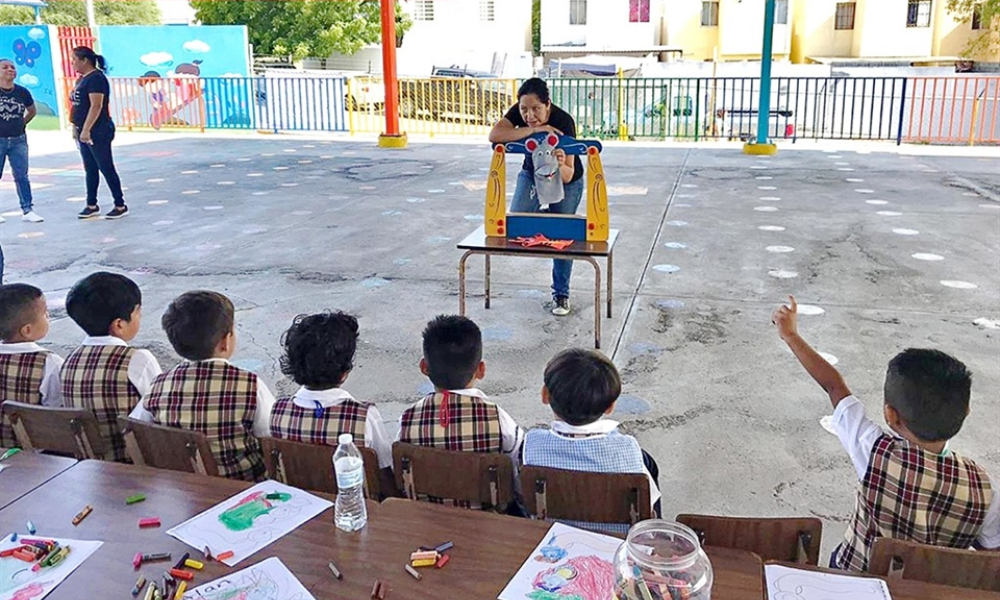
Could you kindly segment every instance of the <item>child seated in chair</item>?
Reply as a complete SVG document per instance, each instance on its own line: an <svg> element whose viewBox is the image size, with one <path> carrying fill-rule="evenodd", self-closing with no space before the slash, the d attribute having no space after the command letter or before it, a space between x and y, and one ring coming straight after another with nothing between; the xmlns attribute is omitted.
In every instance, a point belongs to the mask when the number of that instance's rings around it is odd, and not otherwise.
<svg viewBox="0 0 1000 600"><path fill-rule="evenodd" d="M57 354L37 344L49 332L49 317L46 301L41 290L28 284L13 283L0 286L0 401L9 400L29 404L57 407L63 406L62 393L59 372L64 360ZM19 444L5 415L0 424L0 447L8 448Z"/></svg>
<svg viewBox="0 0 1000 600"><path fill-rule="evenodd" d="M263 478L265 470L258 438L269 435L269 421L274 398L267 386L253 373L236 367L229 362L236 349L233 304L225 295L209 291L190 291L172 301L162 318L162 325L175 351L187 361L155 378L150 391L129 417L174 427L201 432L206 436L221 475L230 478L257 482Z"/></svg>
<svg viewBox="0 0 1000 600"><path fill-rule="evenodd" d="M280 360L282 372L302 387L293 396L277 399L271 414L270 433L271 437L306 443L337 446L339 434L351 433L355 443L375 450L381 470L383 489L389 490L395 487L392 472L392 440L386 432L380 412L373 404L359 401L341 387L352 371L358 336L358 323L355 317L339 311L297 316L282 338L284 353Z"/></svg>
<svg viewBox="0 0 1000 600"><path fill-rule="evenodd" d="M86 408L95 413L102 437L111 450L115 461L127 461L124 438L118 428L117 417L126 415L136 407L142 396L149 392L153 379L162 372L156 359L150 351L131 347L128 343L137 336L141 323L141 292L137 284L125 276L108 272L97 272L82 279L71 288L66 298L66 310L70 317L87 335L80 346L69 355L60 373L65 407Z"/></svg>
<svg viewBox="0 0 1000 600"><path fill-rule="evenodd" d="M660 516L659 468L652 457L642 450L636 438L618 432L618 422L607 418L613 411L621 392L621 380L615 365L601 353L585 349L568 349L558 354L549 361L544 371L544 383L541 393L542 402L551 408L556 418L548 429L538 427L527 432L522 453L522 463L527 466L535 466L601 473L643 473L649 478L652 509L655 518ZM601 529L628 531L626 527L602 523Z"/></svg>
<svg viewBox="0 0 1000 600"><path fill-rule="evenodd" d="M987 472L973 461L949 451L947 442L960 431L970 407L971 375L963 363L939 350L907 349L890 360L884 383L883 415L891 431L885 431L865 415L865 406L850 392L839 372L797 334L797 304L790 296L790 306L781 306L772 317L780 336L813 379L825 390L834 408L831 426L851 459L860 483L852 516L844 539L831 556L830 567L859 572L867 571L876 538L885 537L954 548L977 547L991 549L1000 548L1000 501L997 486Z"/></svg>

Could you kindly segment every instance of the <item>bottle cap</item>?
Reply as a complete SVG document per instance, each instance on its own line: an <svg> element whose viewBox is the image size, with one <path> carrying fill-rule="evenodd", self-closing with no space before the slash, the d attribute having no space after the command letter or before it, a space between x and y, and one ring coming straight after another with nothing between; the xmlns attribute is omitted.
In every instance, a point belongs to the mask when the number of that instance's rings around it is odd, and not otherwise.
<svg viewBox="0 0 1000 600"><path fill-rule="evenodd" d="M353 438L352 434L345 433L338 436L338 443L342 445L353 444Z"/></svg>

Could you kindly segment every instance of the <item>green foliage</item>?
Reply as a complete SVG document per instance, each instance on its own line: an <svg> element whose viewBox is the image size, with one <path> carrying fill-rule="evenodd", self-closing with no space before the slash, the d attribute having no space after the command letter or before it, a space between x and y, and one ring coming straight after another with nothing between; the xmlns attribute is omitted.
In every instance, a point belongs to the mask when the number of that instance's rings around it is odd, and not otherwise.
<svg viewBox="0 0 1000 600"><path fill-rule="evenodd" d="M160 25L161 15L159 8L153 0L110 0L95 2L95 17L98 25ZM82 0L49 0L48 7L41 10L42 20L44 24L71 26L87 26L86 3ZM0 25L35 24L34 10L29 7L13 6L0 6Z"/></svg>
<svg viewBox="0 0 1000 600"><path fill-rule="evenodd" d="M947 9L955 17L963 23L971 22L974 13L978 13L978 18L983 27L969 41L964 51L965 56L981 54L991 57L990 61L1000 61L1000 0L947 0Z"/></svg>
<svg viewBox="0 0 1000 600"><path fill-rule="evenodd" d="M287 1L265 0L191 0L198 20L207 25L234 24L247 26L250 40L256 54L291 55L295 60L307 57L326 57L336 52L347 55L353 54L370 44L378 43L381 39L380 3L376 0L305 0ZM413 24L408 16L403 13L397 1L396 6L397 37L402 34Z"/></svg>
<svg viewBox="0 0 1000 600"><path fill-rule="evenodd" d="M533 56L541 56L541 0L532 0L532 19L531 23Z"/></svg>

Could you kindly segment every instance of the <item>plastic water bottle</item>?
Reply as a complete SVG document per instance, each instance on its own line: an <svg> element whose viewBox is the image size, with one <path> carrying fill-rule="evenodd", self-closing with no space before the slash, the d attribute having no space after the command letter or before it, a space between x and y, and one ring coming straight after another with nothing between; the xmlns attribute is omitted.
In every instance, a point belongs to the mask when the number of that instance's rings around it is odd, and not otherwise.
<svg viewBox="0 0 1000 600"><path fill-rule="evenodd" d="M349 532L360 530L367 524L367 511L363 492L364 480L364 469L363 460L360 453L355 445L351 434L341 434L338 438L339 445L333 457L333 464L338 486L338 493L335 505L335 524L339 529Z"/></svg>

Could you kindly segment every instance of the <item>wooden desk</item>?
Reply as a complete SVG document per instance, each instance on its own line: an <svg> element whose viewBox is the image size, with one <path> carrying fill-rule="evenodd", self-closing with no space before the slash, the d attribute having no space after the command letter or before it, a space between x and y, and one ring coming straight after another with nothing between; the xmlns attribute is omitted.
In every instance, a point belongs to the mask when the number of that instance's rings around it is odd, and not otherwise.
<svg viewBox="0 0 1000 600"><path fill-rule="evenodd" d="M22 451L2 461L5 467L0 474L0 509L11 504L45 483L57 475L77 464L77 459L40 454L29 451ZM24 522L16 530L23 530Z"/></svg>
<svg viewBox="0 0 1000 600"><path fill-rule="evenodd" d="M556 250L542 246L526 247L503 238L488 237L485 233L485 226L481 226L457 245L458 249L467 251L462 255L459 264L459 314L465 316L466 284L466 261L473 254L484 254L485 268L485 308L490 309L491 256L498 255L553 259L580 260L590 263L595 270L594 317L595 348L600 348L601 336L601 273L600 266L595 258L606 258L607 270L606 280L607 290L607 317L612 318L613 248L619 234L618 229L610 229L608 242L596 242L576 241L564 250Z"/></svg>
<svg viewBox="0 0 1000 600"><path fill-rule="evenodd" d="M918 581L887 578L873 575L853 573L821 567L816 567L774 560L773 564L778 564L792 568L831 573L841 575L883 579L887 584L893 600L1000 600L1000 593L982 590L977 590L932 584Z"/></svg>

